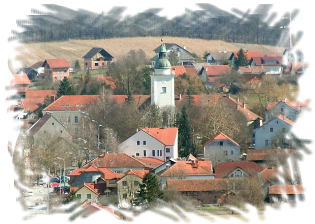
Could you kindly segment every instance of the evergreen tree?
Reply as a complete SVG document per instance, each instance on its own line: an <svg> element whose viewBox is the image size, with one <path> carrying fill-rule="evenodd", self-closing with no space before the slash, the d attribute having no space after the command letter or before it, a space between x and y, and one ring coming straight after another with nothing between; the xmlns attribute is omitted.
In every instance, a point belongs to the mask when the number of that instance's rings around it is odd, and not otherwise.
<svg viewBox="0 0 315 224"><path fill-rule="evenodd" d="M186 110L186 106L183 106L182 110L181 111L181 115L178 124L178 145L180 150L179 152L179 156L181 157L185 157L189 155L190 152L191 154L192 144L191 135L190 124L188 118L188 116Z"/></svg>
<svg viewBox="0 0 315 224"><path fill-rule="evenodd" d="M78 59L77 61L76 59L75 64L74 66L76 71L82 70L81 69L81 67Z"/></svg>
<svg viewBox="0 0 315 224"><path fill-rule="evenodd" d="M86 222L85 217L84 219L83 213L80 209L80 207L82 203L80 201L74 193L75 192L71 192L67 199L65 200L64 204L65 214L62 220L61 221L62 224L85 224Z"/></svg>
<svg viewBox="0 0 315 224"><path fill-rule="evenodd" d="M74 90L72 86L67 77L64 77L64 79L60 81L59 87L57 95L58 98L62 96L63 95L74 95Z"/></svg>
<svg viewBox="0 0 315 224"><path fill-rule="evenodd" d="M241 66L248 66L249 64L249 62L246 57L242 48L241 48L238 53L237 56L237 58L235 58L234 65L236 70L239 70L237 69Z"/></svg>
<svg viewBox="0 0 315 224"><path fill-rule="evenodd" d="M3 174L5 170L5 163L6 165L5 158L4 147L4 143L0 141L0 174Z"/></svg>
<svg viewBox="0 0 315 224"><path fill-rule="evenodd" d="M154 205L154 204L157 200L158 199L163 199L163 193L160 189L160 183L155 175L151 173L147 173L143 179L143 181L141 185L140 186L140 190L139 190L137 198L135 199L135 203L138 205Z"/></svg>

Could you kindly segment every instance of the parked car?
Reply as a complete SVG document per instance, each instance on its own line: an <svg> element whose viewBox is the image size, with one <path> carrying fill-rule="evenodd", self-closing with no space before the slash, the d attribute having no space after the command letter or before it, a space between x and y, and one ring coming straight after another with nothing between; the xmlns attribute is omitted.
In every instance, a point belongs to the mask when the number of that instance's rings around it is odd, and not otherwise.
<svg viewBox="0 0 315 224"><path fill-rule="evenodd" d="M56 186L58 187L54 187L54 192L58 194L60 193L60 188L62 193L63 194L69 194L70 192L70 187L68 186Z"/></svg>
<svg viewBox="0 0 315 224"><path fill-rule="evenodd" d="M27 193L28 198L29 197L33 197L34 195L34 194L33 190L28 190Z"/></svg>
<svg viewBox="0 0 315 224"><path fill-rule="evenodd" d="M60 179L58 177L54 177L50 179L50 182L53 182L60 183Z"/></svg>
<svg viewBox="0 0 315 224"><path fill-rule="evenodd" d="M60 186L60 184L56 182L50 182L49 185L49 187L56 187Z"/></svg>

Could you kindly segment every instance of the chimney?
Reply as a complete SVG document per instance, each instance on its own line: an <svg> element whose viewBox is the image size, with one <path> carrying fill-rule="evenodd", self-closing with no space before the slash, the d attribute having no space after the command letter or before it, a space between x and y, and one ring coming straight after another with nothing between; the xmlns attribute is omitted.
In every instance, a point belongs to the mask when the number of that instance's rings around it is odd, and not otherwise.
<svg viewBox="0 0 315 224"><path fill-rule="evenodd" d="M183 48L186 50L186 46L184 44Z"/></svg>
<svg viewBox="0 0 315 224"><path fill-rule="evenodd" d="M54 102L55 100L55 95L51 95L50 98L51 102Z"/></svg>
<svg viewBox="0 0 315 224"><path fill-rule="evenodd" d="M198 166L198 161L194 160L192 160L192 166L193 168L197 168Z"/></svg>
<svg viewBox="0 0 315 224"><path fill-rule="evenodd" d="M246 109L246 104L247 103L243 102L243 108Z"/></svg>

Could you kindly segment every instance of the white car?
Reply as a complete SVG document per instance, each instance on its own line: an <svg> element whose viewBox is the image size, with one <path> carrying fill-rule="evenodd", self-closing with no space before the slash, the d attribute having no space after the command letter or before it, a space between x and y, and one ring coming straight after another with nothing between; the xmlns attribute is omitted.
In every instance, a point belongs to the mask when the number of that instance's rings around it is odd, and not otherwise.
<svg viewBox="0 0 315 224"><path fill-rule="evenodd" d="M28 190L27 193L28 198L29 197L33 197L34 195L34 194L33 190Z"/></svg>

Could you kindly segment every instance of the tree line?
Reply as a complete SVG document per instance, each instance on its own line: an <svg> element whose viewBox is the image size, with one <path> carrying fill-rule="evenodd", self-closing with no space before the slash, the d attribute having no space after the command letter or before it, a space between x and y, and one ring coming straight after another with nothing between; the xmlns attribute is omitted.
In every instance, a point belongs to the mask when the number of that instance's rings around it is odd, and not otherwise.
<svg viewBox="0 0 315 224"><path fill-rule="evenodd" d="M97 39L121 37L152 36L169 36L221 40L229 42L242 43L252 43L259 44L276 45L285 29L279 27L288 25L286 20L274 21L274 16L270 15L268 6L264 11L254 11L254 14L240 13L238 17L236 15L217 8L210 4L198 4L203 9L194 11L188 10L182 15L169 19L158 15L161 9L150 9L132 16L123 17L124 7L115 7L111 9L106 13L99 14L83 10L76 11L62 6L50 4L44 5L50 12L44 12L34 9L27 20L17 20L17 26L23 29L21 32L12 29L12 35L8 40L18 40L24 42L34 42L63 41L71 39Z"/></svg>

